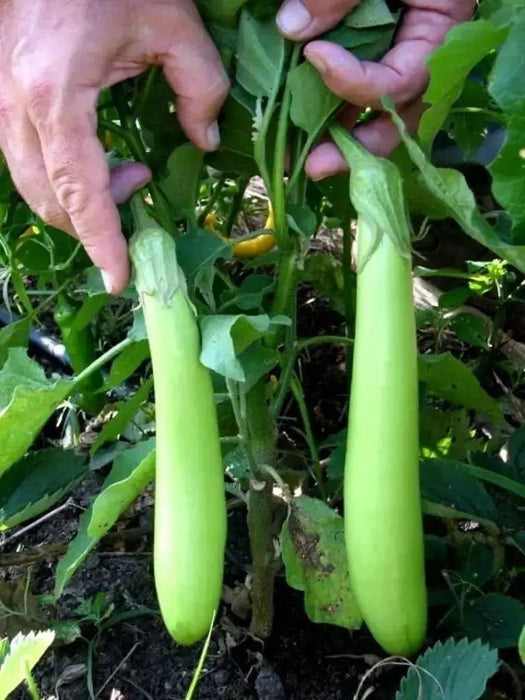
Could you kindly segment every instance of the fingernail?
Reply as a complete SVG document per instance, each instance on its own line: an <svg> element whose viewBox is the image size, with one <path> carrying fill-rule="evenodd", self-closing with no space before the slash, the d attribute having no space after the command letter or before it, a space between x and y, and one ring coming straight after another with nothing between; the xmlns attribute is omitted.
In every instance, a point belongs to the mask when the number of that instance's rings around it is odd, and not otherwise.
<svg viewBox="0 0 525 700"><path fill-rule="evenodd" d="M113 286L111 278L108 272L101 270L101 274L104 286L108 294L112 294L113 288Z"/></svg>
<svg viewBox="0 0 525 700"><path fill-rule="evenodd" d="M325 73L328 69L327 63L325 62L324 58L319 55L319 54L307 52L305 50L305 57L321 74Z"/></svg>
<svg viewBox="0 0 525 700"><path fill-rule="evenodd" d="M312 17L310 13L300 0L288 0L279 11L276 18L277 25L283 34L295 36L300 34L306 30L312 21Z"/></svg>
<svg viewBox="0 0 525 700"><path fill-rule="evenodd" d="M220 144L220 134L218 125L217 120L208 126L206 133L207 140L210 148L214 150L218 148Z"/></svg>

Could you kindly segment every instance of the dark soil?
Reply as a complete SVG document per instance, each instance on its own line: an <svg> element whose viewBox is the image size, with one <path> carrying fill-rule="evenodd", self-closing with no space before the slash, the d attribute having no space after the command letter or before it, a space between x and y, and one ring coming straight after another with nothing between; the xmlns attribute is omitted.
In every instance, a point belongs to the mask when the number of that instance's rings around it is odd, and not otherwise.
<svg viewBox="0 0 525 700"><path fill-rule="evenodd" d="M36 676L45 698L58 693L61 700L78 700L90 697L87 685L89 676L96 695L101 698L152 698L156 700L181 699L185 696L200 654L201 647L186 649L174 644L157 615L144 615L119 621L120 617L144 607L154 609L156 605L150 555L147 551L109 551L102 546L99 552L91 555L75 576L60 601L57 615L62 621L75 619L75 610L81 601L104 591L114 606L113 615L99 626L89 623L82 625L83 639L51 649L38 666ZM349 633L336 627L314 625L305 617L302 595L288 588L280 576L276 590L275 628L272 638L265 644L249 635L243 622L232 613L229 605L223 605L212 639L196 698L325 700L352 697L362 675L369 667L364 658L351 655L378 652L364 634L353 640ZM227 555L226 584L231 587L244 581L249 554L244 525L245 511L239 510L230 513ZM69 538L76 527L77 510L62 511L36 531L27 533L24 549L44 548L47 544ZM33 568L31 584L34 593L53 590L53 566L44 562ZM80 504L89 499L96 480L92 480L88 488L81 486L75 500ZM5 578L12 578L21 572L20 567L10 567ZM98 638L90 665L89 642ZM142 546L150 547L150 534L142 537ZM372 698L390 698L393 694L375 693ZM14 697L21 699L28 696L20 690Z"/></svg>

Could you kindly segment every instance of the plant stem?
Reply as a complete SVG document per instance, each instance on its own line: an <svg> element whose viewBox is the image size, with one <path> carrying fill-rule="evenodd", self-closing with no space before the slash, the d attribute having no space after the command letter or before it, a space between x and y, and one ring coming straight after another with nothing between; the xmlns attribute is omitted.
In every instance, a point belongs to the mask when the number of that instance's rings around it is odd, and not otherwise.
<svg viewBox="0 0 525 700"><path fill-rule="evenodd" d="M241 208L245 192L249 182L249 178L245 177L243 178L239 178L237 182L237 191L233 199L227 222L225 228L225 233L230 238L232 229L235 224Z"/></svg>
<svg viewBox="0 0 525 700"><path fill-rule="evenodd" d="M31 700L40 700L40 694L37 686L33 676L28 666L27 669L26 682L28 689L28 691L31 697Z"/></svg>
<svg viewBox="0 0 525 700"><path fill-rule="evenodd" d="M276 426L270 415L266 398L266 386L263 378L248 393L246 397L247 423L253 463L252 468L254 478L250 479L248 498L248 524L253 566L253 574L251 595L252 599L252 617L250 629L255 636L264 639L270 635L273 622L273 603L274 581L278 564L273 539L278 536L280 521L272 498L272 480L268 479L268 473L264 465L275 467L276 461Z"/></svg>
<svg viewBox="0 0 525 700"><path fill-rule="evenodd" d="M134 159L148 165L148 157L137 126L136 117L128 105L123 89L122 85L118 84L111 88L111 92L113 97L115 106L121 122L122 137L126 142ZM173 235L175 228L169 205L164 194L155 181L153 180L147 185L154 205L155 215L160 225Z"/></svg>
<svg viewBox="0 0 525 700"><path fill-rule="evenodd" d="M272 404L270 412L273 418L277 419L282 407L284 400L289 389L295 363L300 353L304 350L312 346L328 343L337 343L351 345L354 341L346 336L328 335L323 335L304 339L297 341L291 351L288 353L282 374L280 379L278 392Z"/></svg>
<svg viewBox="0 0 525 700"><path fill-rule="evenodd" d="M99 369L110 361L124 350L135 342L132 338L127 337L111 348L93 362L76 377L72 383L75 386L79 385L81 382Z"/></svg>
<svg viewBox="0 0 525 700"><path fill-rule="evenodd" d="M306 403L301 384L297 377L294 373L291 378L290 386L300 412L305 432L306 439L310 453L311 458L313 465L313 475L318 486L321 498L325 498L324 488L322 478L319 455L315 441Z"/></svg>
<svg viewBox="0 0 525 700"><path fill-rule="evenodd" d="M272 204L275 222L275 233L279 247L283 252L291 247L288 235L288 228L286 216L286 189L284 181L284 173L289 125L289 116L291 101L291 92L287 82L285 88L279 114L273 166L272 191ZM301 45L297 43L293 50L289 69L293 69L297 64L300 55Z"/></svg>

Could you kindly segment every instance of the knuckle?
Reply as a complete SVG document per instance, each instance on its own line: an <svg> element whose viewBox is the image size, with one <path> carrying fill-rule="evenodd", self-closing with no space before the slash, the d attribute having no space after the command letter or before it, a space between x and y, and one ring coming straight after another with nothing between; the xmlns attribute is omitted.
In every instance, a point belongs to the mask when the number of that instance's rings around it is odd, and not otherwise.
<svg viewBox="0 0 525 700"><path fill-rule="evenodd" d="M43 78L41 79L33 79L26 88L27 100L27 109L30 117L38 121L44 119L48 116L54 101L54 88L52 84L49 80Z"/></svg>
<svg viewBox="0 0 525 700"><path fill-rule="evenodd" d="M81 177L77 176L75 169L68 164L66 164L55 169L50 176L50 180L60 206L73 217L78 215L84 211L88 205L88 200L87 189Z"/></svg>
<svg viewBox="0 0 525 700"><path fill-rule="evenodd" d="M42 202L33 207L43 221L56 228L61 228L64 223L65 223L66 217L64 213L56 203L48 202Z"/></svg>

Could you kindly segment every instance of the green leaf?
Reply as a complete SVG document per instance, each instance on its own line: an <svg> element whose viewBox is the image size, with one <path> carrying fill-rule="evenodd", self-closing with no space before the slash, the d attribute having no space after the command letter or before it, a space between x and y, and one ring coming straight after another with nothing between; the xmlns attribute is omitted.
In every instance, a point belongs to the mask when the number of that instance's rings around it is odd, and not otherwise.
<svg viewBox="0 0 525 700"><path fill-rule="evenodd" d="M497 521L497 508L483 485L462 463L439 459L430 459L421 461L420 468L421 497L435 503L439 503L455 510L470 514L473 518L480 517L487 520Z"/></svg>
<svg viewBox="0 0 525 700"><path fill-rule="evenodd" d="M247 91L255 97L269 97L276 86L276 80L280 77L285 56L285 41L277 28L274 18L259 20L244 9L241 16L239 31L237 74L237 82Z"/></svg>
<svg viewBox="0 0 525 700"><path fill-rule="evenodd" d="M118 438L129 424L140 409L142 404L147 400L153 385L153 378L146 379L133 396L129 399L118 404L118 414L105 424L93 443L90 452L92 457L101 446Z"/></svg>
<svg viewBox="0 0 525 700"><path fill-rule="evenodd" d="M251 274L243 279L240 286L231 302L244 311L261 308L264 297L271 293L275 285L274 278L263 274Z"/></svg>
<svg viewBox="0 0 525 700"><path fill-rule="evenodd" d="M76 454L71 450L65 450L58 448L48 448L29 454L14 464L0 476L0 529L11 528L45 511L58 501L85 475L87 470L85 458Z"/></svg>
<svg viewBox="0 0 525 700"><path fill-rule="evenodd" d="M523 177L524 159L523 147L525 135L525 119L523 112L518 115L512 115L507 121L505 141L496 160L489 166L489 171L492 176L492 189L495 199L511 215L513 222L513 239L522 244L525 240L525 181Z"/></svg>
<svg viewBox="0 0 525 700"><path fill-rule="evenodd" d="M433 355L419 355L418 369L419 373L419 380L426 383L429 390L441 398L476 411L487 416L497 423L503 422L503 414L496 400L487 394L469 368L449 353Z"/></svg>
<svg viewBox="0 0 525 700"><path fill-rule="evenodd" d="M317 232L317 218L315 214L309 206L304 204L289 204L287 207L287 218L290 228L297 233L305 238L310 238Z"/></svg>
<svg viewBox="0 0 525 700"><path fill-rule="evenodd" d="M0 330L0 366L4 364L7 358L9 349L16 347L27 347L29 337L30 323L29 317L25 317L17 321L10 323Z"/></svg>
<svg viewBox="0 0 525 700"><path fill-rule="evenodd" d="M445 292L440 295L438 303L439 308L444 309L454 309L463 305L469 298L473 294L469 287L458 287L456 288Z"/></svg>
<svg viewBox="0 0 525 700"><path fill-rule="evenodd" d="M389 9L385 0L361 0L358 6L346 17L345 22L347 26L358 28L377 27L382 25L395 23L395 19Z"/></svg>
<svg viewBox="0 0 525 700"><path fill-rule="evenodd" d="M448 33L442 46L433 52L427 64L430 72L430 83L422 101L431 106L423 113L419 127L419 136L424 149L429 149L437 133L442 126L452 106L460 95L465 81L476 64L489 53L502 44L507 33L505 29L498 28L486 20L480 20L473 22L466 22L453 27Z"/></svg>
<svg viewBox="0 0 525 700"><path fill-rule="evenodd" d="M198 0L198 7L203 17L207 23L214 23L226 26L234 26L236 21L237 16L240 10L248 0Z"/></svg>
<svg viewBox="0 0 525 700"><path fill-rule="evenodd" d="M169 157L167 163L168 174L160 184L171 206L176 219L187 219L194 222L195 216L195 210L204 156L203 152L191 143L185 143L174 150Z"/></svg>
<svg viewBox="0 0 525 700"><path fill-rule="evenodd" d="M278 362L278 354L275 349L267 347L260 341L254 341L238 358L245 377L243 388L244 392L248 392L257 382L260 378L268 374Z"/></svg>
<svg viewBox="0 0 525 700"><path fill-rule="evenodd" d="M438 642L417 659L401 682L400 689L396 694L396 700L477 700L483 695L487 681L498 671L498 656L496 651L490 649L478 640L469 643L465 638L457 642L451 638L444 643Z"/></svg>
<svg viewBox="0 0 525 700"><path fill-rule="evenodd" d="M111 368L110 373L101 391L107 392L114 388L126 380L149 356L149 345L147 340L141 340L126 347L118 357L113 362Z"/></svg>
<svg viewBox="0 0 525 700"><path fill-rule="evenodd" d="M398 116L390 99L385 98L382 103L386 111L390 112L393 120L398 128L409 155L420 171L425 185L429 192L434 197L442 204L444 211L460 225L468 235L494 252L500 257L506 260L525 273L525 245L518 246L510 245L501 239L496 231L479 212L474 195L470 189L464 177L459 171L434 167L429 161L421 149L409 135L404 123Z"/></svg>
<svg viewBox="0 0 525 700"><path fill-rule="evenodd" d="M122 513L140 494L154 476L155 456L154 450L155 440L152 438L118 454L115 458L111 471L104 482L101 491L91 504L90 508L81 515L77 535L70 543L66 553L57 565L55 577L55 596L59 598L64 588L80 565L102 537L109 531Z"/></svg>
<svg viewBox="0 0 525 700"><path fill-rule="evenodd" d="M79 332L88 326L98 313L106 304L110 297L107 293L100 294L88 295L79 309L71 326L71 332Z"/></svg>
<svg viewBox="0 0 525 700"><path fill-rule="evenodd" d="M343 316L345 312L344 289L344 281L341 261L336 259L334 255L329 253L323 254L307 255L304 265L304 269L301 275L301 280L309 283L313 286L317 298L329 300L332 307Z"/></svg>
<svg viewBox="0 0 525 700"><path fill-rule="evenodd" d="M381 59L389 49L391 45L393 36L396 28L394 24L371 28L363 28L359 29L342 24L320 36L319 39L336 43L347 49L351 50L353 55L360 60L369 60L376 61Z"/></svg>
<svg viewBox="0 0 525 700"><path fill-rule="evenodd" d="M305 62L291 70L288 75L288 86L290 90L291 98L290 116L295 125L299 127L311 135L317 135L340 104L342 100L331 92L326 86L317 70L310 63Z"/></svg>
<svg viewBox="0 0 525 700"><path fill-rule="evenodd" d="M52 413L71 392L75 383L64 380L50 381L38 364L27 357L25 350L18 348L11 348L8 353L8 357L0 373L0 443L2 447L0 451L0 475L4 473L10 466L24 455Z"/></svg>
<svg viewBox="0 0 525 700"><path fill-rule="evenodd" d="M305 592L305 609L308 616L313 622L333 624L350 629L361 627L362 619L350 590L349 577L344 539L344 519L322 501L305 496L301 496L292 502L289 513L282 530L281 539L282 556L286 571L287 582L293 588Z"/></svg>
<svg viewBox="0 0 525 700"><path fill-rule="evenodd" d="M211 315L201 317L200 322L202 337L202 348L200 358L203 365L223 376L241 382L246 381L246 376L238 357L255 341L267 333L272 325L289 325L290 321L284 317L276 317L272 319L266 315L251 316L243 315Z"/></svg>
<svg viewBox="0 0 525 700"><path fill-rule="evenodd" d="M9 650L0 668L0 698L7 698L19 685L25 681L31 671L54 641L55 635L51 630L36 632L32 631L25 635L21 633L17 634L11 641L9 645Z"/></svg>
<svg viewBox="0 0 525 700"><path fill-rule="evenodd" d="M177 258L178 262L184 273L189 283L194 282L196 275L202 270L213 265L218 258L227 259L232 258L231 246L226 242L204 229L192 227L190 231L176 240Z"/></svg>
<svg viewBox="0 0 525 700"><path fill-rule="evenodd" d="M471 639L478 638L497 649L513 648L517 646L520 634L525 621L525 608L518 599L496 593L492 593L476 599L467 601L463 610L463 625L466 635Z"/></svg>
<svg viewBox="0 0 525 700"><path fill-rule="evenodd" d="M468 539L461 542L456 551L456 559L457 561L456 570L462 585L467 587L472 586L478 589L490 580L495 574L496 570L494 549L490 546L486 546L472 539Z"/></svg>
<svg viewBox="0 0 525 700"><path fill-rule="evenodd" d="M470 345L486 349L488 348L488 339L490 331L489 322L482 317L472 313L462 313L455 316L451 319L450 326L453 331L460 340Z"/></svg>
<svg viewBox="0 0 525 700"><path fill-rule="evenodd" d="M238 92L232 91L221 112L222 117L221 124L221 144L218 150L206 156L206 162L216 169L225 172L237 173L249 177L257 174L257 168L254 158L254 145L252 139L252 130L253 116L248 108L233 97L239 92L240 87L236 86Z"/></svg>

